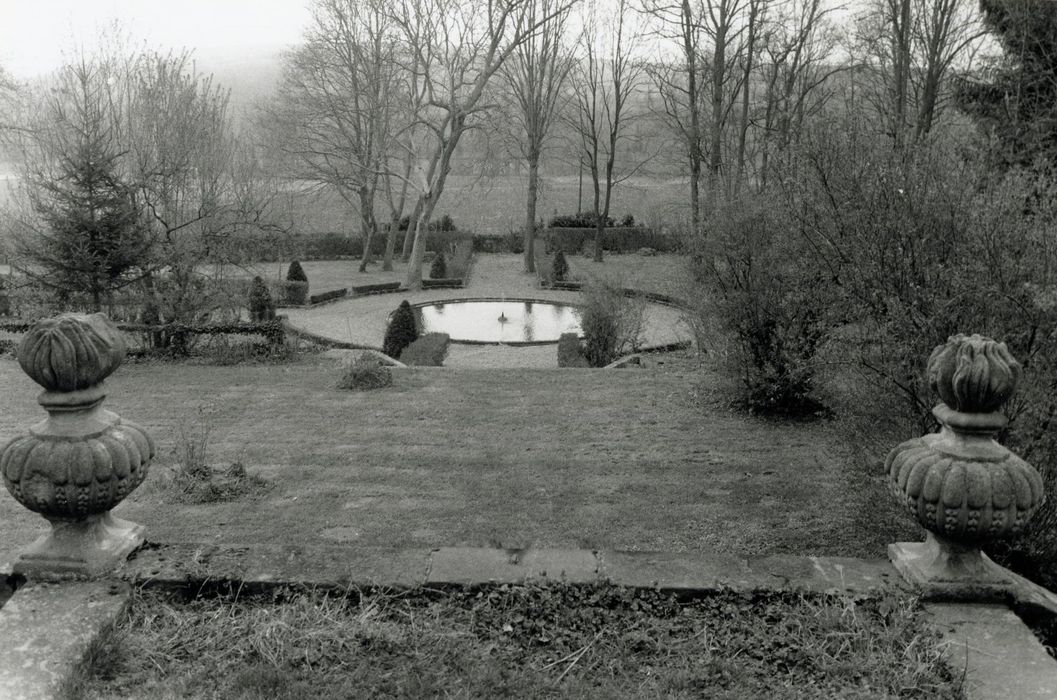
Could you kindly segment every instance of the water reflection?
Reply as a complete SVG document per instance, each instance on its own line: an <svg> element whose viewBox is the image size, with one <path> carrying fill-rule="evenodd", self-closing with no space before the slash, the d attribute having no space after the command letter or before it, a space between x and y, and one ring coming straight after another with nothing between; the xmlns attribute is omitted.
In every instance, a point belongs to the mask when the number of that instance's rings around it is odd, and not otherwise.
<svg viewBox="0 0 1057 700"><path fill-rule="evenodd" d="M451 301L444 303L420 307L416 309L420 326L424 332L445 332L454 340L501 343L556 342L562 333L581 332L579 316L575 307L559 303L511 301ZM550 306L550 314L533 314L534 308L539 305Z"/></svg>

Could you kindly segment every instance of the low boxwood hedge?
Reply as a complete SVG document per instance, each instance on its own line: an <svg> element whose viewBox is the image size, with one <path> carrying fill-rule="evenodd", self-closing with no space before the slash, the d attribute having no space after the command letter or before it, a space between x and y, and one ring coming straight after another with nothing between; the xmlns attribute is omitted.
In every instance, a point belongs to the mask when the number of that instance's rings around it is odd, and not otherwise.
<svg viewBox="0 0 1057 700"><path fill-rule="evenodd" d="M341 288L310 296L309 301L310 304L317 304L346 297L349 289Z"/></svg>
<svg viewBox="0 0 1057 700"><path fill-rule="evenodd" d="M350 289L354 295L363 295L394 292L401 290L401 282L389 282L387 283L381 283L353 286Z"/></svg>
<svg viewBox="0 0 1057 700"><path fill-rule="evenodd" d="M450 335L443 333L428 333L421 336L405 348L400 355L400 361L409 366L442 366L450 343Z"/></svg>

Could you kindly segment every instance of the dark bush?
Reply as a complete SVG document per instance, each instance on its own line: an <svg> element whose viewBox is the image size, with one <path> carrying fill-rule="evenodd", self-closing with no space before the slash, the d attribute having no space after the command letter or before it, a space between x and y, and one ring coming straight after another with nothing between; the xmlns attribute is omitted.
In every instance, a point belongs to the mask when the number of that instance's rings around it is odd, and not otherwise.
<svg viewBox="0 0 1057 700"><path fill-rule="evenodd" d="M355 361L344 364L342 376L336 388L347 390L358 390L363 391L377 389L392 385L392 375L390 367L386 366L377 358L363 352Z"/></svg>
<svg viewBox="0 0 1057 700"><path fill-rule="evenodd" d="M248 305L251 321L257 323L274 319L275 315L274 304L270 293L261 276L255 276L252 281L248 296Z"/></svg>
<svg viewBox="0 0 1057 700"><path fill-rule="evenodd" d="M415 315L408 301L404 300L392 314L388 326L383 343L383 353L395 359L399 359L403 350L418 338Z"/></svg>
<svg viewBox="0 0 1057 700"><path fill-rule="evenodd" d="M448 277L446 259L442 250L435 255L432 261L429 273L430 279L442 279Z"/></svg>
<svg viewBox="0 0 1057 700"><path fill-rule="evenodd" d="M559 249L554 255L551 267L551 272L550 279L552 283L565 281L569 271L569 267L564 252Z"/></svg>
<svg viewBox="0 0 1057 700"><path fill-rule="evenodd" d="M815 355L824 331L822 312L826 303L821 295L827 287L802 261L807 252L799 248L797 239L789 236L786 224L777 213L776 203L755 199L751 202L733 203L716 211L710 221L710 251L705 257L713 264L701 275L715 280L708 298L715 299L718 315L733 339L730 357L743 388L738 402L751 412L767 414L812 415L823 408L815 393Z"/></svg>
<svg viewBox="0 0 1057 700"><path fill-rule="evenodd" d="M575 333L564 333L560 336L557 348L558 357L557 355L558 367L574 367L585 368L590 366L584 354L582 345L579 336Z"/></svg>
<svg viewBox="0 0 1057 700"><path fill-rule="evenodd" d="M584 338L583 352L590 366L603 367L622 356L637 350L644 325L644 307L640 300L626 296L619 285L603 280L586 284L583 288L583 305L580 310L581 326Z"/></svg>
<svg viewBox="0 0 1057 700"><path fill-rule="evenodd" d="M621 226L626 227L631 227L635 226L635 220L633 215L629 214L626 214L621 221Z"/></svg>
<svg viewBox="0 0 1057 700"><path fill-rule="evenodd" d="M461 278L443 278L441 279L422 279L422 289L448 289L461 288L465 285Z"/></svg>
<svg viewBox="0 0 1057 700"><path fill-rule="evenodd" d="M418 338L404 349L400 359L405 364L412 366L442 366L447 353L450 342L449 334L439 333L428 333Z"/></svg>
<svg viewBox="0 0 1057 700"><path fill-rule="evenodd" d="M309 281L299 261L295 260L290 263L287 273L286 278L287 281L299 282L303 282L307 283Z"/></svg>

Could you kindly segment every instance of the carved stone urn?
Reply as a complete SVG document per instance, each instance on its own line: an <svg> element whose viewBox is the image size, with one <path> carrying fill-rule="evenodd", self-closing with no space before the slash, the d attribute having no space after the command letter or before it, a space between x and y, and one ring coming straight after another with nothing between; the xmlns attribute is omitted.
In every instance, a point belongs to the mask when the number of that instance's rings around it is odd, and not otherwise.
<svg viewBox="0 0 1057 700"><path fill-rule="evenodd" d="M1036 469L993 440L995 434L1006 426L1007 418L997 410L1013 395L1022 369L1003 344L979 335L955 335L934 350L928 361L928 382L942 400L932 411L941 425L940 432L904 442L889 453L886 464L889 486L896 498L928 532L924 543L897 543L889 546L889 555L899 572L934 596L967 599L987 598L1005 591L1010 581L1005 571L980 551L981 544L1020 533L1044 499L1043 481Z"/></svg>
<svg viewBox="0 0 1057 700"><path fill-rule="evenodd" d="M140 427L103 408L104 380L120 365L127 349L118 330L105 315L64 314L37 323L23 338L16 353L22 369L45 390L37 398L49 417L29 429L29 433L11 440L0 451L0 470L6 487L18 502L46 518L53 528L25 551L13 567L21 574L44 576L98 576L115 569L143 540L143 526L114 517L109 511L143 481L155 449L150 436Z"/></svg>

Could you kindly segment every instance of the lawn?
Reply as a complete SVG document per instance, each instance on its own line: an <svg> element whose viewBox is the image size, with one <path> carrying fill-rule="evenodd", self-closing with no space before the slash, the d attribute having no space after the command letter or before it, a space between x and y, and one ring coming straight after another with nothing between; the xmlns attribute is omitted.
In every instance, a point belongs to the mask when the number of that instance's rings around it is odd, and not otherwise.
<svg viewBox="0 0 1057 700"><path fill-rule="evenodd" d="M919 535L888 498L881 473L863 473L827 424L778 423L744 417L727 409L723 381L689 359L660 368L614 372L591 370L397 370L393 387L366 394L336 390L339 363L321 356L289 365L198 366L189 364L135 364L124 366L108 381L108 407L146 427L159 442L159 454L146 483L118 508L118 514L147 525L149 539L162 542L293 543L334 540L373 546L417 547L451 545L681 551L712 550L746 554L795 553L883 557L885 543ZM269 480L272 486L252 499L200 504L181 503L170 481L175 428L182 420L210 426L210 463L221 468L240 461L249 473ZM36 388L11 359L0 359L0 441L12 438L42 418ZM5 525L0 561L30 542L44 527L43 519L22 509L5 491L0 496L0 519Z"/></svg>
<svg viewBox="0 0 1057 700"><path fill-rule="evenodd" d="M211 598L186 601L177 595L148 589L137 593L128 616L93 651L87 672L68 687L67 700L155 697L300 699L377 697L652 698L776 699L914 697L962 699L960 677L947 666L938 636L926 632L919 609L913 602L892 598L853 601L834 597L801 598L784 593L721 594L682 603L662 593L611 586L488 586L444 593L417 591L396 595L378 591L351 597L298 594L282 599Z"/></svg>

